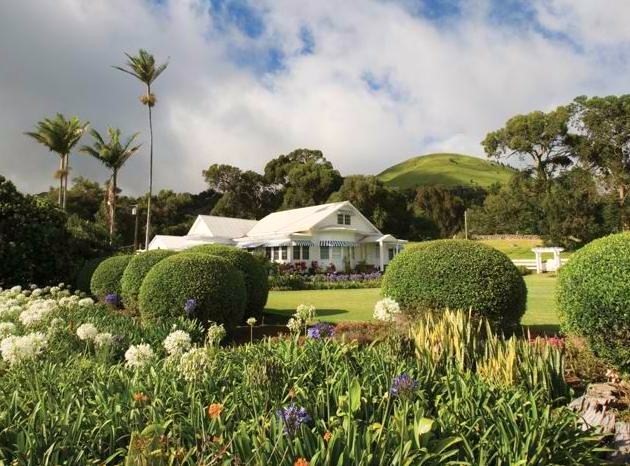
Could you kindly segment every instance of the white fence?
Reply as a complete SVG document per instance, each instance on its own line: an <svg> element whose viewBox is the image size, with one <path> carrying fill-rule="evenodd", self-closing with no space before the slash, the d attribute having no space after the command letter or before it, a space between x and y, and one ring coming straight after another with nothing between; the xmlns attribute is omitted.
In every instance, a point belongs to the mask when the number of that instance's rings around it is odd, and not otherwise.
<svg viewBox="0 0 630 466"><path fill-rule="evenodd" d="M524 267L530 270L537 270L536 259L513 259L512 262L518 267ZM556 267L555 263L553 259L549 259L543 262L543 272L548 272L555 271ZM561 266L567 263L568 259L564 258L561 261Z"/></svg>

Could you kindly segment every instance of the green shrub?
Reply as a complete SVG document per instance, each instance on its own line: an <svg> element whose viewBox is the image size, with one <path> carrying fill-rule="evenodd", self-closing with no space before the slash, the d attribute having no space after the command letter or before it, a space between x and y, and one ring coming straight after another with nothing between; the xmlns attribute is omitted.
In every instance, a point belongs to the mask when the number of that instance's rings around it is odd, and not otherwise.
<svg viewBox="0 0 630 466"><path fill-rule="evenodd" d="M191 299L195 299L196 305L192 316L204 323L211 321L224 325L228 328L238 325L243 319L247 296L243 274L225 259L207 254L195 253L175 254L159 262L148 272L141 286L138 301L142 318L146 322L183 315L186 302Z"/></svg>
<svg viewBox="0 0 630 466"><path fill-rule="evenodd" d="M595 354L627 371L630 370L630 233L622 233L595 240L572 255L570 261L560 269L557 287L557 299L559 312L564 330L584 337Z"/></svg>
<svg viewBox="0 0 630 466"><path fill-rule="evenodd" d="M91 280L94 272L100 263L107 258L102 257L97 258L86 260L81 268L78 273L75 281L75 285L76 289L90 294L91 286Z"/></svg>
<svg viewBox="0 0 630 466"><path fill-rule="evenodd" d="M186 251L189 252L210 254L222 257L234 266L244 274L245 284L247 291L247 301L244 318L255 317L260 321L267 301L269 289L268 276L266 269L262 262L252 254L244 250L229 246L217 244L208 244L194 247Z"/></svg>
<svg viewBox="0 0 630 466"><path fill-rule="evenodd" d="M153 266L165 258L175 254L175 251L163 250L153 250L137 254L132 257L122 276L121 283L121 295L126 308L132 310L136 310L138 306L138 296L142 282L147 274Z"/></svg>
<svg viewBox="0 0 630 466"><path fill-rule="evenodd" d="M526 285L518 270L507 256L499 251L483 244L464 240L439 240L417 244L400 253L389 265L383 279L383 295L395 299L406 312L449 309L456 310L471 310L477 316L485 317L494 327L508 332L516 329L525 310L526 302Z"/></svg>
<svg viewBox="0 0 630 466"><path fill-rule="evenodd" d="M133 255L120 255L108 258L104 260L97 266L92 275L90 283L90 289L93 295L102 300L106 295L114 293L120 296L121 292L121 279L124 271Z"/></svg>

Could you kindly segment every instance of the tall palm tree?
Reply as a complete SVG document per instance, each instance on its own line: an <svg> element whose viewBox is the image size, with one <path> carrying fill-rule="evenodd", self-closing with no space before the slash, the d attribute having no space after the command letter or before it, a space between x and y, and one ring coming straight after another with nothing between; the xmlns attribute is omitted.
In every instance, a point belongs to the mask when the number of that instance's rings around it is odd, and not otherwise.
<svg viewBox="0 0 630 466"><path fill-rule="evenodd" d="M135 133L124 141L121 141L121 131L118 129L108 128L109 141L106 142L99 132L93 129L90 133L94 140L92 146L84 145L80 148L81 152L91 155L112 171L108 186L107 202L108 206L110 244L112 243L115 230L115 222L117 191L117 180L118 172L131 156L135 154L142 145L132 145L139 133Z"/></svg>
<svg viewBox="0 0 630 466"><path fill-rule="evenodd" d="M149 182L149 189L147 203L147 218L145 236L145 248L149 246L151 223L151 205L153 178L153 141L152 118L152 108L156 103L157 99L151 91L152 84L168 66L168 61L160 65L156 65L155 58L147 50L140 49L137 55L133 56L129 54L125 53L128 59L125 67L115 66L113 67L136 78L146 85L146 94L139 97L142 104L148 107L149 132L150 140Z"/></svg>
<svg viewBox="0 0 630 466"><path fill-rule="evenodd" d="M66 196L68 184L68 177L70 169L69 160L70 153L74 147L79 141L88 127L89 122L82 123L77 117L73 117L66 119L62 114L58 113L54 118L47 118L38 122L34 132L26 132L25 134L33 138L38 142L46 146L50 151L58 154L60 158L60 165L56 175L59 180L58 204L65 210L66 206Z"/></svg>

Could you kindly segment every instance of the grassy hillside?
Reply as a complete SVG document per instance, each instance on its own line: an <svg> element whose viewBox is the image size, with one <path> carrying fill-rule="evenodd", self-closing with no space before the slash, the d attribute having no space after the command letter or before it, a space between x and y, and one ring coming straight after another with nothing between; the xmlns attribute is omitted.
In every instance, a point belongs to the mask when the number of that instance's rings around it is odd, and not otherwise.
<svg viewBox="0 0 630 466"><path fill-rule="evenodd" d="M453 186L458 185L487 187L496 182L505 184L515 172L515 170L481 158L459 154L439 153L441 154L430 154L412 158L387 169L377 176L388 185L403 188L411 188L421 185L440 185Z"/></svg>

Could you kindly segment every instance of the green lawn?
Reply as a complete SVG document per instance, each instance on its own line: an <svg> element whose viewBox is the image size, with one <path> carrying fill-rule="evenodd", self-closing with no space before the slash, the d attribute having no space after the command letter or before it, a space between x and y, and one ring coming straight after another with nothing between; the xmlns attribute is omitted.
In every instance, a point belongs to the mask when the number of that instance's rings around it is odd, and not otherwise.
<svg viewBox="0 0 630 466"><path fill-rule="evenodd" d="M267 305L267 311L276 314L291 315L299 304L312 304L317 308L318 316L324 320L332 322L371 320L374 303L380 299L380 289L355 289L353 290L281 291L271 292ZM555 284L555 276L548 274L543 275L530 275L525 277L528 289L528 308L523 320L524 324L532 327L537 330L554 331L558 323L553 296Z"/></svg>

